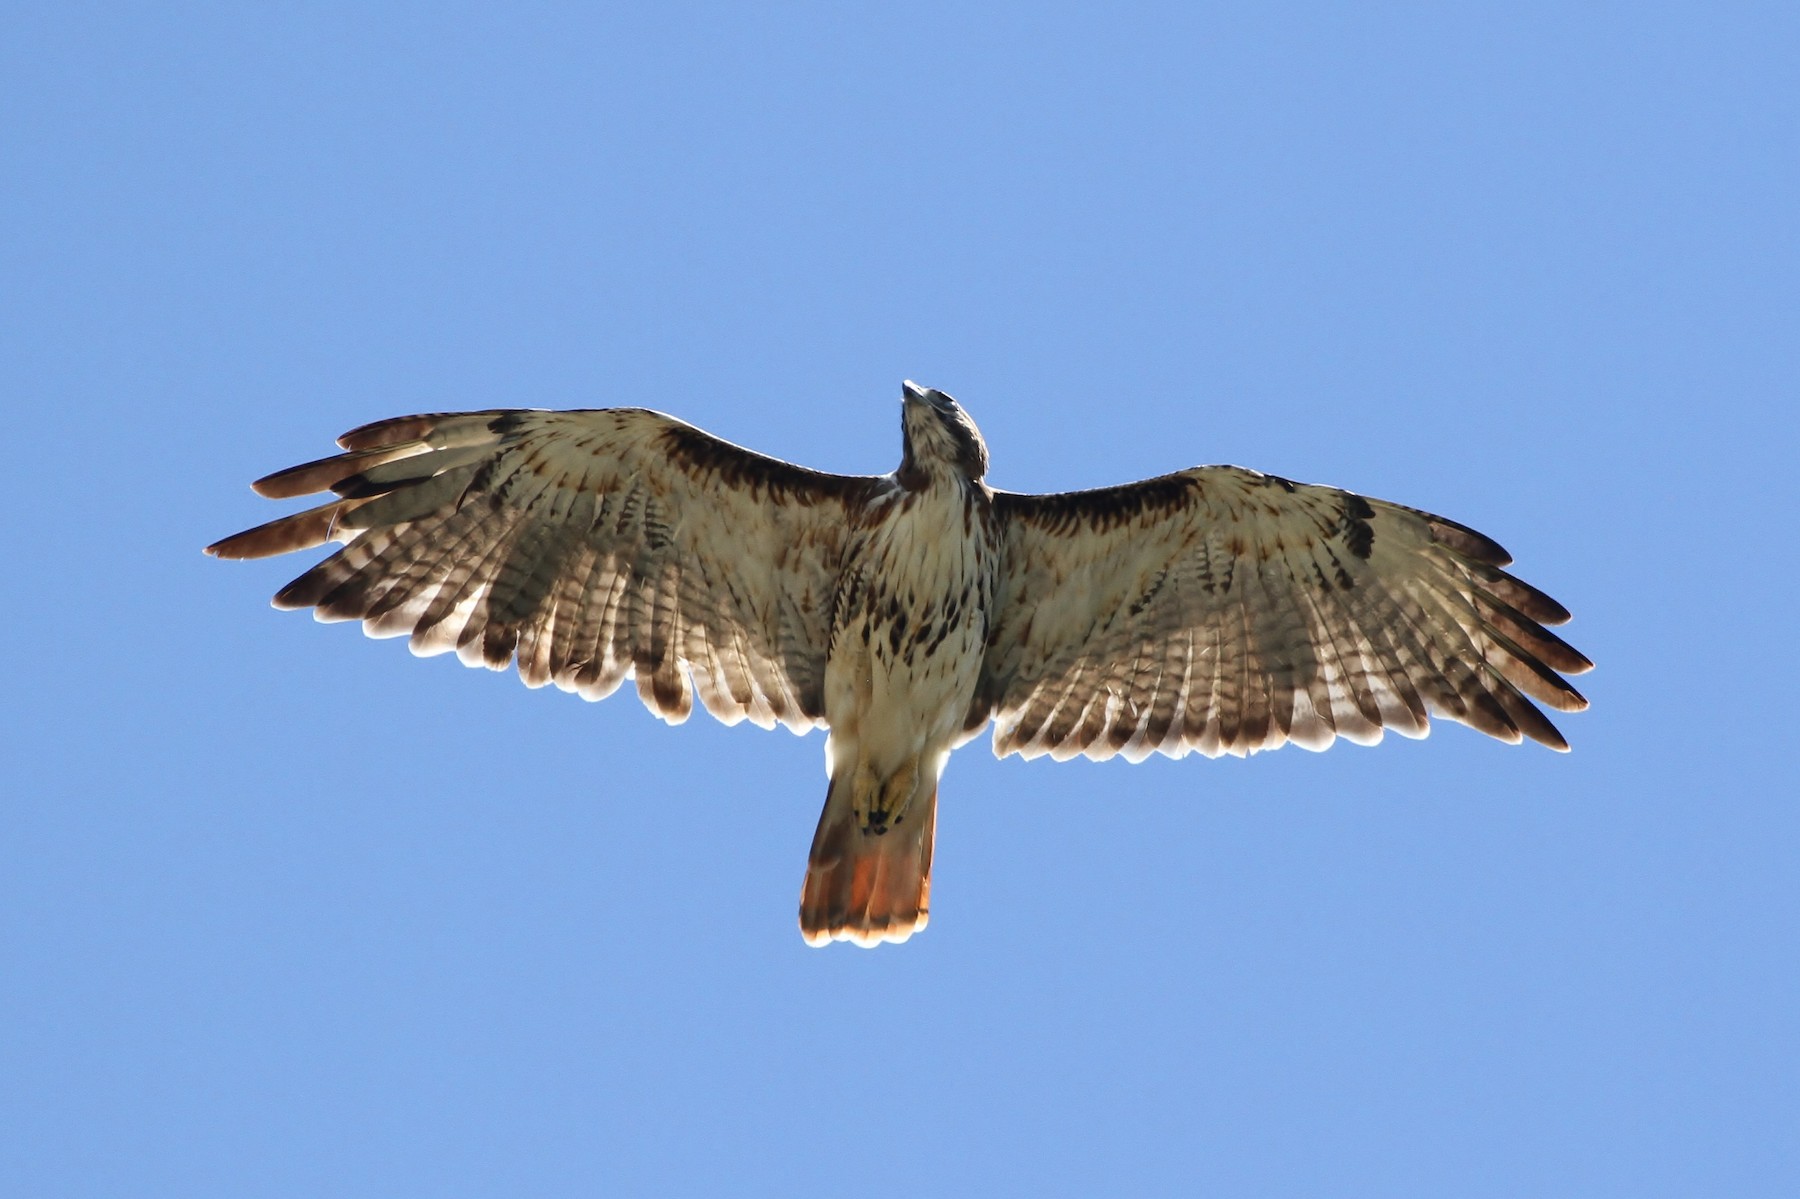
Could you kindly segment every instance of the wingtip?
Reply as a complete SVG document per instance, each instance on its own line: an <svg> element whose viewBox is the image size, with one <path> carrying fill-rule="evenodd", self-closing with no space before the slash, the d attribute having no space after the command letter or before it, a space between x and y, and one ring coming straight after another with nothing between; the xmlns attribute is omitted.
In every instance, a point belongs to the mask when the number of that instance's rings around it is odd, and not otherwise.
<svg viewBox="0 0 1800 1199"><path fill-rule="evenodd" d="M1512 564L1514 559L1508 550L1492 538L1463 523L1433 514L1425 514L1434 540L1460 554L1490 566L1502 568Z"/></svg>
<svg viewBox="0 0 1800 1199"><path fill-rule="evenodd" d="M280 471L264 476L253 481L249 484L251 490L261 498L274 499L289 498L280 488L279 484L283 476L288 475L288 471Z"/></svg>
<svg viewBox="0 0 1800 1199"><path fill-rule="evenodd" d="M242 560L256 555L243 552L242 546L245 533L239 533L219 540L204 547L203 552L208 557L226 560Z"/></svg>
<svg viewBox="0 0 1800 1199"><path fill-rule="evenodd" d="M1559 730L1552 729L1555 738L1533 735L1531 739L1551 750L1560 754L1566 754L1571 752L1571 745Z"/></svg>
<svg viewBox="0 0 1800 1199"><path fill-rule="evenodd" d="M1535 727L1529 727L1523 730L1530 739L1558 753L1569 753L1571 748L1566 738L1557 727L1539 713L1541 724Z"/></svg>
<svg viewBox="0 0 1800 1199"><path fill-rule="evenodd" d="M423 437L447 417L485 415L480 413L457 414L436 413L411 415L381 419L361 425L340 435L336 440L341 449L354 452L387 446Z"/></svg>

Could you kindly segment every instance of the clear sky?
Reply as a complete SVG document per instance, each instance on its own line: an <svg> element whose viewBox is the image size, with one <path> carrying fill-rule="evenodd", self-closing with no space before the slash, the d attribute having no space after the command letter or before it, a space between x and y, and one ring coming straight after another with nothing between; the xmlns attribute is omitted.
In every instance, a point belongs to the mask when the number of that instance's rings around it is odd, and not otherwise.
<svg viewBox="0 0 1800 1199"><path fill-rule="evenodd" d="M1800 1193L1800 798L1793 761L1796 379L1800 377L1800 10L1789 4L552 5L88 4L9 4L0 41L0 387L8 478L0 876L0 1193L23 1196L1207 1194L1273 1196L1788 1196ZM803 861L824 791L822 737L655 722L627 692L597 706L268 608L268 596L307 562L217 563L201 546L287 509L252 496L250 478L327 452L341 430L400 412L503 406L651 405L758 449L829 470L880 474L898 462L899 382L908 376L957 395L989 438L998 487L1058 491L1228 461L1432 509L1488 532L1577 617L1565 634L1597 662L1567 757L1440 723L1430 740L1226 760L1027 764L966 747L944 778L931 928L904 947L806 949L794 925Z"/></svg>

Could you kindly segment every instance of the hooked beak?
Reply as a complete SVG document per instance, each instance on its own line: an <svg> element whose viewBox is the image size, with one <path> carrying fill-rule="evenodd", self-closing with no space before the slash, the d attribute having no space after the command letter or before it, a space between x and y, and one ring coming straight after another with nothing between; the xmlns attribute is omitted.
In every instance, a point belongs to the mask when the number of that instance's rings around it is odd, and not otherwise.
<svg viewBox="0 0 1800 1199"><path fill-rule="evenodd" d="M922 386L910 380L905 380L903 384L903 403L923 405L930 407L937 407L934 397L942 394L930 388Z"/></svg>

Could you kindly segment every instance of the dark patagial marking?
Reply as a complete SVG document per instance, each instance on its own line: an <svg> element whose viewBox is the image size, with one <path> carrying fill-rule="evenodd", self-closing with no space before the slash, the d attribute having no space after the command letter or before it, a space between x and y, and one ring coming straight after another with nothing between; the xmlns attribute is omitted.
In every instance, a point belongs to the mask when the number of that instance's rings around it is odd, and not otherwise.
<svg viewBox="0 0 1800 1199"><path fill-rule="evenodd" d="M1107 531L1146 517L1161 517L1186 508L1199 488L1198 482L1183 472L1123 486L1075 492L1044 495L1023 495L996 491L993 508L1002 525L1013 519L1035 523L1051 534L1079 531Z"/></svg>
<svg viewBox="0 0 1800 1199"><path fill-rule="evenodd" d="M839 476L802 467L744 449L686 425L672 425L661 434L661 442L671 461L693 474L717 478L728 487L745 489L757 496L811 507L823 495L850 502L871 498L880 481L873 478Z"/></svg>

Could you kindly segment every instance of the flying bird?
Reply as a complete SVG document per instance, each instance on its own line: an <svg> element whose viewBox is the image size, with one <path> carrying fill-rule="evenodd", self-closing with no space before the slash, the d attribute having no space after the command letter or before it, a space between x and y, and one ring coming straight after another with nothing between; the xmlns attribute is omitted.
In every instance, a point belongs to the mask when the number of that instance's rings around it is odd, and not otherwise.
<svg viewBox="0 0 1800 1199"><path fill-rule="evenodd" d="M416 655L445 653L598 701L632 678L643 704L674 725L700 705L722 722L825 730L829 787L808 860L798 918L808 943L903 941L927 924L939 781L950 753L990 724L997 756L1245 755L1291 742L1307 748L1425 734L1435 714L1508 742L1568 746L1537 705L1577 712L1587 701L1563 678L1592 664L1545 627L1569 620L1566 608L1504 570L1511 557L1484 534L1424 511L1232 466L1204 466L1102 490L1030 496L988 487L989 452L970 415L947 394L907 382L902 389L902 461L892 473L864 478L823 473L761 455L649 409L506 410L408 416L370 423L338 438L343 453L271 474L252 485L270 499L332 492L329 502L218 541L209 554L250 559L341 542L343 547L276 593L274 606L360 623L371 637L407 636Z"/></svg>

